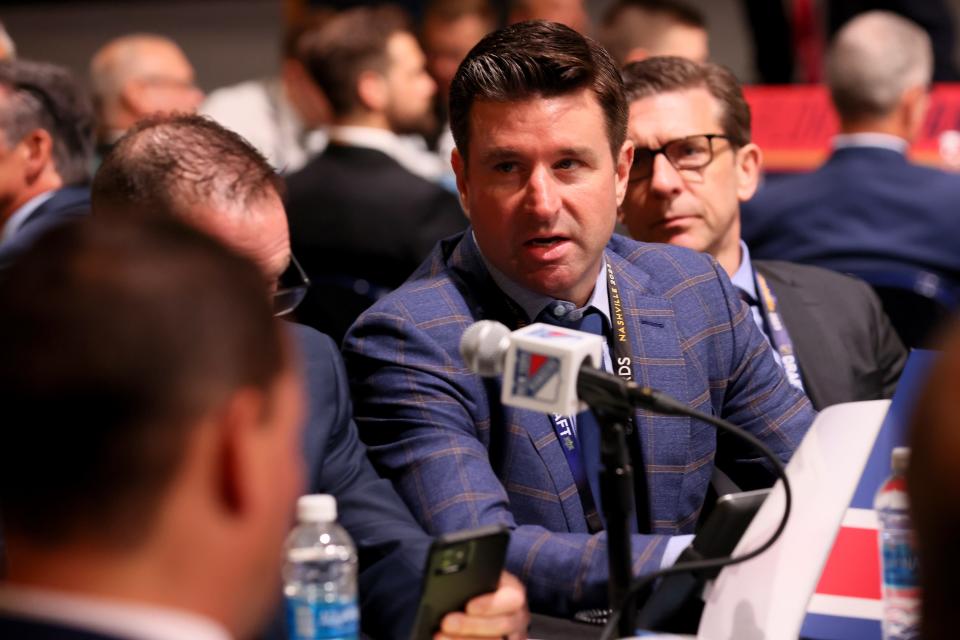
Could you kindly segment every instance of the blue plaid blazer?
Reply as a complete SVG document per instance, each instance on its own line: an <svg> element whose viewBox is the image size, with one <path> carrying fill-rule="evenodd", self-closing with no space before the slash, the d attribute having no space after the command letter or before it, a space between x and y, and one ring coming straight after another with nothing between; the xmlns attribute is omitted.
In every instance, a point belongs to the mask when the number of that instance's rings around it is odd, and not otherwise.
<svg viewBox="0 0 960 640"><path fill-rule="evenodd" d="M391 479L422 525L434 535L499 522L512 528L506 567L525 581L532 610L559 615L606 604L607 570L604 533L590 534L575 482L548 416L501 405L499 379L483 379L468 370L458 352L461 335L475 320L492 319L516 326L468 231L443 242L403 286L377 303L359 318L345 339L343 347L355 403L355 419L379 472ZM614 270L627 318L636 381L665 392L705 412L720 415L756 435L787 461L815 416L808 400L789 385L745 306L719 266L709 257L679 247L640 243L615 235L606 248L606 259ZM634 570L638 573L657 569L669 535L693 532L715 463L746 487L772 483L772 474L751 450L717 435L712 426L685 418L657 416L642 410L636 414L651 497L652 534L633 536Z"/></svg>

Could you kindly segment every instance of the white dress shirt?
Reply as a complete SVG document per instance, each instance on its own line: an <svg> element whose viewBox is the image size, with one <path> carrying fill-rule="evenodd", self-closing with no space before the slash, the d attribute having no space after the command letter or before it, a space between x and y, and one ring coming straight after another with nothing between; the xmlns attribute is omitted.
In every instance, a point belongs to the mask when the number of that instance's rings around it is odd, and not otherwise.
<svg viewBox="0 0 960 640"><path fill-rule="evenodd" d="M37 588L32 588L2 584L0 588L0 614L28 619L134 640L232 640L230 633L217 622L195 613L158 606Z"/></svg>

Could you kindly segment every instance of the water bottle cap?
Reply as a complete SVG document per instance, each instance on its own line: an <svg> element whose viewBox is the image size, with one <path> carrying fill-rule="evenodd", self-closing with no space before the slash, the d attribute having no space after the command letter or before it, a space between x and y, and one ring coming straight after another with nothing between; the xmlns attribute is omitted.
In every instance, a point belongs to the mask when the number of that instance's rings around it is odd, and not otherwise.
<svg viewBox="0 0 960 640"><path fill-rule="evenodd" d="M302 495L298 500L297 507L297 514L299 522L334 522L337 518L337 506L335 497L325 494Z"/></svg>
<svg viewBox="0 0 960 640"><path fill-rule="evenodd" d="M891 468L894 473L898 475L905 475L907 471L909 464L910 451L909 447L895 447L892 452L891 457Z"/></svg>

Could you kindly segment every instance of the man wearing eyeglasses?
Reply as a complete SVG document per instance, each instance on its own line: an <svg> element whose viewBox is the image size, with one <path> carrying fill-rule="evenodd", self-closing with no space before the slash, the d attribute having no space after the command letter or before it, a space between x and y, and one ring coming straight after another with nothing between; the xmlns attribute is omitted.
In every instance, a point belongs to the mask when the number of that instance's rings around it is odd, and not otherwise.
<svg viewBox="0 0 960 640"><path fill-rule="evenodd" d="M157 216L186 220L258 263L272 294L276 315L289 313L302 298L308 283L291 253L286 218L280 196L280 179L266 160L245 139L204 117L184 115L147 119L134 126L111 150L96 174L92 190L93 215L118 217ZM338 499L339 520L359 548L359 588L362 631L374 638L406 638L417 607L427 549L431 543L387 481L378 477L368 459L353 422L344 366L331 339L305 326L290 322L289 328L297 359L303 364L306 383L307 414L303 443L309 493L330 493ZM471 601L471 614L449 613L443 627L446 636L509 637L514 640L525 637L528 614L523 590L514 577L504 574L499 591ZM283 636L275 629L270 638Z"/></svg>
<svg viewBox="0 0 960 640"><path fill-rule="evenodd" d="M697 63L674 57L661 57L627 65L623 73L630 110L628 133L636 146L621 217L633 237L642 241L670 243L710 254L717 260L750 308L754 320L774 349L775 356L793 386L805 392L817 409L838 403L891 397L907 354L871 288L862 282L823 269L776 261L752 261L746 244L740 239L740 203L751 198L757 186L762 158L760 147L750 141L750 112L734 75L718 65Z"/></svg>

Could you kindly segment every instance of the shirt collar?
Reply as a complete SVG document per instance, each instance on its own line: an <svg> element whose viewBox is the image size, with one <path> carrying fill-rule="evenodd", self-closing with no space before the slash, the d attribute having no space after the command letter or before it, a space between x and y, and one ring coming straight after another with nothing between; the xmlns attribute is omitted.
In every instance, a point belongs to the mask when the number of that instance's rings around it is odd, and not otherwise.
<svg viewBox="0 0 960 640"><path fill-rule="evenodd" d="M422 138L418 136L399 136L391 131L374 127L354 126L341 126L331 126L329 133L329 141L351 146L374 149L387 155L410 172L430 181L436 181L442 172L441 160L427 150Z"/></svg>
<svg viewBox="0 0 960 640"><path fill-rule="evenodd" d="M889 134L873 132L864 132L866 133L843 134L836 135L832 140L832 145L834 149L840 149L856 147L870 147L886 149L903 154L907 151L909 144L905 139Z"/></svg>
<svg viewBox="0 0 960 640"><path fill-rule="evenodd" d="M30 216L42 205L55 195L56 190L51 190L38 195L27 201L10 216L3 227L2 234L0 234L0 244L7 242L14 236Z"/></svg>
<svg viewBox="0 0 960 640"><path fill-rule="evenodd" d="M732 275L731 280L732 284L749 296L752 304L756 303L758 299L753 269L748 247L743 240L740 241L741 255L741 259L740 264L736 272Z"/></svg>
<svg viewBox="0 0 960 640"><path fill-rule="evenodd" d="M477 248L483 262L497 286L522 309L528 322L533 322L548 306L557 302L554 298L530 290L516 283L491 264L479 249L479 245L476 241L475 235L471 230L471 238ZM606 271L606 257L603 255L593 292L585 305L577 310L582 311L592 307L601 313L606 320L606 327L612 326L609 310L609 300L605 277Z"/></svg>
<svg viewBox="0 0 960 640"><path fill-rule="evenodd" d="M10 615L25 617L48 623L74 627L102 634L138 640L175 640L186 638L193 640L231 640L231 636L226 629L215 621L195 613L158 606L45 589L0 584L0 612Z"/></svg>

